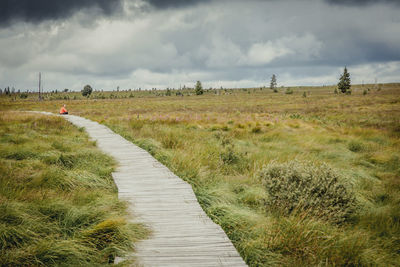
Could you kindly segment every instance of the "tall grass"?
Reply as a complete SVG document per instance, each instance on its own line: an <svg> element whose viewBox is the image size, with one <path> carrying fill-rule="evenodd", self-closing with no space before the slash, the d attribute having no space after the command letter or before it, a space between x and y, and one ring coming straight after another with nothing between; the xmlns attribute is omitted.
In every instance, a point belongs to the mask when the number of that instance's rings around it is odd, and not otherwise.
<svg viewBox="0 0 400 267"><path fill-rule="evenodd" d="M125 219L125 205L117 199L116 188L110 175L115 163L111 158L99 152L93 142L89 141L86 135L61 118L23 113L3 112L0 115L0 260L0 266L16 266L61 265L65 266L94 265L106 265L118 255L123 255L132 250L134 241L145 237L146 231L143 226L129 223Z"/></svg>
<svg viewBox="0 0 400 267"><path fill-rule="evenodd" d="M365 96L361 91L354 90L351 95L335 95L333 87L307 88L292 87L294 94L285 94L285 89L275 93L270 90L229 90L207 91L201 96L180 96L162 97L142 92L133 98L123 98L123 91L119 99L30 102L26 100L13 101L3 100L1 109L27 109L57 111L62 102L66 102L71 112L105 124L118 133L147 150L179 176L191 183L200 203L209 216L223 228L249 266L317 266L321 265L380 266L396 266L400 260L399 246L400 210L400 147L399 122L400 112L398 101L400 94L400 84L386 84L380 91L372 90ZM258 177L261 170L273 161L284 166L292 160L310 161L318 165L327 165L340 176L340 182L349 187L357 203L357 209L340 224L303 210L293 213L274 212L265 207L272 195ZM73 150L64 150L57 144L53 145L63 150L56 154L48 155L50 162L61 154L68 156ZM27 137L5 136L13 142L23 144ZM7 152L10 157L36 157L24 152L20 156ZM308 91L306 99L301 95L304 90Z"/></svg>

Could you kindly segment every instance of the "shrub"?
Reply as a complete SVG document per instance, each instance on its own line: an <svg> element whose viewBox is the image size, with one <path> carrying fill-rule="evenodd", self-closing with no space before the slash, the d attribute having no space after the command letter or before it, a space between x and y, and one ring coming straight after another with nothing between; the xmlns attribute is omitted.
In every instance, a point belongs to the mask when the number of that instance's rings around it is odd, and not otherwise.
<svg viewBox="0 0 400 267"><path fill-rule="evenodd" d="M220 156L220 157L223 163L229 165L237 163L239 161L240 157L235 151L233 145L228 145L221 151Z"/></svg>
<svg viewBox="0 0 400 267"><path fill-rule="evenodd" d="M254 133L260 133L261 131L261 127L260 126L256 126L252 128L251 132Z"/></svg>
<svg viewBox="0 0 400 267"><path fill-rule="evenodd" d="M221 127L221 130L224 131L229 131L229 127L226 125L225 125Z"/></svg>
<svg viewBox="0 0 400 267"><path fill-rule="evenodd" d="M24 99L28 98L28 93L22 93L18 96L22 99Z"/></svg>
<svg viewBox="0 0 400 267"><path fill-rule="evenodd" d="M90 96L93 90L91 86L90 85L86 85L81 92L82 92L82 95L88 97Z"/></svg>
<svg viewBox="0 0 400 267"><path fill-rule="evenodd" d="M291 88L287 88L285 92L285 94L293 94L293 90Z"/></svg>
<svg viewBox="0 0 400 267"><path fill-rule="evenodd" d="M364 145L362 143L355 141L350 141L348 145L348 149L353 152L359 152L363 150L364 150Z"/></svg>
<svg viewBox="0 0 400 267"><path fill-rule="evenodd" d="M335 223L341 223L347 220L355 210L356 204L355 198L352 194L339 180L339 176L330 168L326 165L322 165L318 166L311 163L303 163L296 161L280 164L273 162L269 164L260 171L259 176L269 195L265 203L267 210L271 211L276 210L284 215L288 215L292 213L306 211L308 215L318 218L325 219Z"/></svg>
<svg viewBox="0 0 400 267"><path fill-rule="evenodd" d="M242 129L243 129L247 126L243 125L245 124L240 123L236 124L236 127Z"/></svg>

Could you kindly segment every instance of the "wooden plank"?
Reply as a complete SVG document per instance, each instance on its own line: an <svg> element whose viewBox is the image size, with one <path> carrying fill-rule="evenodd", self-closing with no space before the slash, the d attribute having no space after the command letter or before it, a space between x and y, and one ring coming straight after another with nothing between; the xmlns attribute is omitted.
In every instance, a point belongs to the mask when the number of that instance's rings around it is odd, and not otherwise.
<svg viewBox="0 0 400 267"><path fill-rule="evenodd" d="M209 218L201 208L190 185L178 177L144 150L140 148L113 132L108 128L97 123L81 117L66 114L65 118L78 127L84 127L92 140L96 141L99 148L116 159L119 164L117 170L112 174L118 189L119 197L128 202L128 210L132 212L131 222L141 222L149 226L153 231L149 239L136 243L136 251L133 255L141 266L243 266L247 266L223 230Z"/></svg>

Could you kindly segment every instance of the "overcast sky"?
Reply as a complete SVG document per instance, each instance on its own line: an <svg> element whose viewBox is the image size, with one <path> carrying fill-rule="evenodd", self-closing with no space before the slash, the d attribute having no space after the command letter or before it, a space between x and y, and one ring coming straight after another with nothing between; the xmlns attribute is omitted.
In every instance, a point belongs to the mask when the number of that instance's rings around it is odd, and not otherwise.
<svg viewBox="0 0 400 267"><path fill-rule="evenodd" d="M122 89L191 86L199 79L205 87L247 87L268 85L272 74L277 74L278 86L336 84L344 66L348 67L353 83L373 83L377 77L378 82L400 82L400 5L398 0L248 0L45 0L0 0L0 88L8 86L20 89L37 89L38 74L41 70L45 90L64 89L81 90L87 83L96 89L113 90L118 86Z"/></svg>

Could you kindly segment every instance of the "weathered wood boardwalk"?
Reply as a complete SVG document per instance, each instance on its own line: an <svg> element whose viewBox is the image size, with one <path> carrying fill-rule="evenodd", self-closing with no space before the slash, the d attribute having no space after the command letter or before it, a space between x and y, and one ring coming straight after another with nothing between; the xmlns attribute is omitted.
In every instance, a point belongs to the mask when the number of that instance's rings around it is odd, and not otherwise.
<svg viewBox="0 0 400 267"><path fill-rule="evenodd" d="M113 177L118 188L118 194L120 198L129 202L129 208L134 215L135 222L142 222L149 226L153 232L149 239L137 243L135 255L140 266L247 266L219 225L215 224L205 213L200 206L190 185L175 175L167 168L152 157L149 153L116 134L105 126L78 116L68 115L64 117L77 126L85 128L91 138L97 141L99 148L116 159L119 165Z"/></svg>

